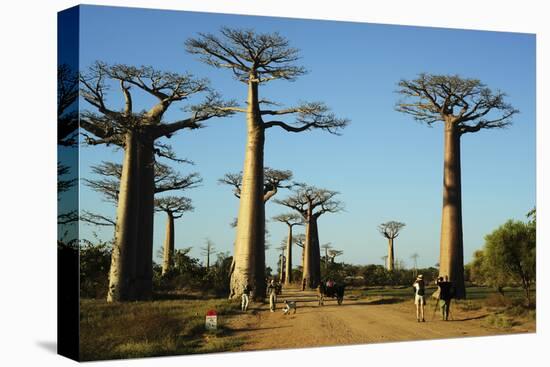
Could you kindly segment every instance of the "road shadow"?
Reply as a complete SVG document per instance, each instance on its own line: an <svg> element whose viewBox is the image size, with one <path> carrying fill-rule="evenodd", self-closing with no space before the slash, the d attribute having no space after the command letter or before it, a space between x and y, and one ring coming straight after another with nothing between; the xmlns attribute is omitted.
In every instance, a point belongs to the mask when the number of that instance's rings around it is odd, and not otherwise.
<svg viewBox="0 0 550 367"><path fill-rule="evenodd" d="M261 327L251 328L247 327L239 328L232 328L230 330L229 328L230 332L249 331L260 331L267 330L282 329L291 327L289 326L274 326L272 327Z"/></svg>
<svg viewBox="0 0 550 367"><path fill-rule="evenodd" d="M457 319L459 318L453 318L447 321L454 322L467 321L483 319L490 315L489 314L485 314L483 315L472 317Z"/></svg>
<svg viewBox="0 0 550 367"><path fill-rule="evenodd" d="M404 301L404 300L400 298L394 297L390 297L392 298L384 298L371 301L367 302L367 304L372 305L382 305L400 303Z"/></svg>
<svg viewBox="0 0 550 367"><path fill-rule="evenodd" d="M55 341L37 341L36 344L43 349L51 353L56 354L57 354L57 342Z"/></svg>

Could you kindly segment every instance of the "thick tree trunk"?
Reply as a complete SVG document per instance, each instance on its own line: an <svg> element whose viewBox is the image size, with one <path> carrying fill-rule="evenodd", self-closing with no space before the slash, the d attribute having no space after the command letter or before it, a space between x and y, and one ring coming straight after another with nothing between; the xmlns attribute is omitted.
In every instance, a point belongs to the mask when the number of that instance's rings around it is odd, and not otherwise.
<svg viewBox="0 0 550 367"><path fill-rule="evenodd" d="M293 235L292 230L292 226L289 226L288 239L286 250L286 266L285 273L284 284L290 284L292 281L292 237Z"/></svg>
<svg viewBox="0 0 550 367"><path fill-rule="evenodd" d="M279 275L279 282L282 283L284 282L285 260L284 256L282 253L280 257Z"/></svg>
<svg viewBox="0 0 550 367"><path fill-rule="evenodd" d="M172 214L168 211L167 216L166 231L164 245L164 255L163 259L162 276L172 269L173 265L174 243L174 218Z"/></svg>
<svg viewBox="0 0 550 367"><path fill-rule="evenodd" d="M320 250L317 225L317 219L312 215L308 215L306 231L306 241L304 249L305 255L302 282L305 278L308 287L314 289L320 284Z"/></svg>
<svg viewBox="0 0 550 367"><path fill-rule="evenodd" d="M451 120L447 120L445 124L444 170L443 199L440 251L440 276L448 275L455 287L455 297L460 299L466 296L464 280L463 247L462 217L461 202L461 180L460 147L460 134L457 125Z"/></svg>
<svg viewBox="0 0 550 367"><path fill-rule="evenodd" d="M388 253L387 264L387 268L389 271L393 271L394 269L394 253L393 238L389 238L388 241Z"/></svg>
<svg viewBox="0 0 550 367"><path fill-rule="evenodd" d="M125 144L123 164L120 182L117 212L117 222L115 230L115 242L112 253L109 277L109 286L107 298L108 302L128 301L134 299L136 295L136 268L138 224L139 202L139 177L138 140L134 133L128 132L125 138Z"/></svg>
<svg viewBox="0 0 550 367"><path fill-rule="evenodd" d="M154 178L154 161L153 140L142 137L139 147L140 169L140 191L139 195L140 205L139 215L138 238L137 277L137 283L138 291L137 298L141 300L147 300L152 298L152 284L153 272L152 268L153 248L154 194L155 187Z"/></svg>
<svg viewBox="0 0 550 367"><path fill-rule="evenodd" d="M253 295L256 300L263 299L265 295L265 245L264 240L265 232L265 220L263 194L264 169L263 164L264 144L265 138L258 103L258 82L250 82L248 94L247 129L247 140L242 183L234 253L234 264L230 284L230 298L237 298L241 296L244 287L248 282L254 289Z"/></svg>

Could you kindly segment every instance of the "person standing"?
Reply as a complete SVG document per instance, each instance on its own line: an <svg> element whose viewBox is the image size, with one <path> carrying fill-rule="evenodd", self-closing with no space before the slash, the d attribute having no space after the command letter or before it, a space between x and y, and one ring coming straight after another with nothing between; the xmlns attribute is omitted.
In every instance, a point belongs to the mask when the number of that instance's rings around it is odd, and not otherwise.
<svg viewBox="0 0 550 367"><path fill-rule="evenodd" d="M422 274L419 274L413 284L413 287L415 291L415 296L416 314L417 322L425 322L424 314L425 302L425 285Z"/></svg>
<svg viewBox="0 0 550 367"><path fill-rule="evenodd" d="M242 311L245 312L247 311L249 303L249 300L250 294L252 290L251 286L247 283L246 283L243 289L242 299L241 306Z"/></svg>
<svg viewBox="0 0 550 367"><path fill-rule="evenodd" d="M268 291L270 306L270 312L274 312L275 311L276 297L276 292L277 294L275 283L273 279L272 279L268 286L267 293Z"/></svg>
<svg viewBox="0 0 550 367"><path fill-rule="evenodd" d="M448 276L438 278L437 284L440 290L439 299L439 304L441 311L442 318L444 321L448 321L450 311L450 307L452 296L452 282L450 282Z"/></svg>

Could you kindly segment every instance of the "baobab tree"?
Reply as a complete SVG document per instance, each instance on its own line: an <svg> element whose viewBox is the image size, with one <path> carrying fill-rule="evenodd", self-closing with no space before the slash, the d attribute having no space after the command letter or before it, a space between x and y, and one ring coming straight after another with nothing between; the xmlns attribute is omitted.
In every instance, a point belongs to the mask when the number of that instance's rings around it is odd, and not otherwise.
<svg viewBox="0 0 550 367"><path fill-rule="evenodd" d="M289 284L293 281L292 272L292 255L293 233L293 226L304 225L303 219L300 215L293 213L287 213L278 215L272 218L272 220L286 224L288 228L288 232L286 244L286 259L285 276L281 283Z"/></svg>
<svg viewBox="0 0 550 367"><path fill-rule="evenodd" d="M264 210L262 215L265 215L265 204L273 197L277 194L279 189L292 187L290 181L293 175L291 171L287 170L279 170L266 167L265 166L263 178L264 182L263 189L263 195L262 199L264 204ZM262 280L265 272L265 251L267 250L265 242L265 235L267 235L267 230L265 227L265 217L264 219L264 243L256 243L255 263L257 278L262 277ZM241 199L241 192L243 184L243 172L237 173L228 173L217 181L221 184L226 184L233 187L233 193L237 198ZM263 298L262 291L262 288L255 293L254 297L258 299ZM238 228L238 218L236 218L233 226ZM264 284L263 280L261 284Z"/></svg>
<svg viewBox="0 0 550 367"><path fill-rule="evenodd" d="M387 268L390 272L394 270L395 255L394 250L394 239L398 236L400 231L405 225L404 223L393 221L388 221L390 222L383 223L378 226L379 231L388 241L388 249Z"/></svg>
<svg viewBox="0 0 550 367"><path fill-rule="evenodd" d="M294 64L298 59L298 50L289 46L288 40L276 33L266 34L256 33L252 30L245 30L222 28L219 36L211 34L200 34L198 38L187 39L186 46L187 51L200 56L202 61L214 67L230 69L237 80L247 85L248 94L246 108L234 107L234 112L246 113L247 136L237 231L235 243L234 260L230 285L230 297L240 296L243 285L249 282L253 283L259 297L265 297L264 270L256 265L258 256L262 256L263 250L258 250L257 246L262 246L264 239L265 218L263 201L264 147L266 129L277 127L293 133L316 129L321 129L334 134L347 125L349 121L335 116L324 103L316 102L303 103L295 107L276 110L261 107L274 104L259 97L259 86L274 80L283 80L292 81L305 73L305 69ZM285 116L295 116L295 122L283 122ZM263 121L266 116L278 116L275 120Z"/></svg>
<svg viewBox="0 0 550 367"><path fill-rule="evenodd" d="M383 260L384 266L387 270L388 266L388 262L387 261L388 257L389 256L385 255L380 258Z"/></svg>
<svg viewBox="0 0 550 367"><path fill-rule="evenodd" d="M328 270L329 252L330 249L332 249L332 246L330 242L321 245L321 249L324 250L324 254L325 270Z"/></svg>
<svg viewBox="0 0 550 367"><path fill-rule="evenodd" d="M440 247L440 275L448 275L455 285L457 298L465 298L463 247L461 183L461 164L460 143L462 135L490 129L501 129L511 124L512 118L518 111L505 101L505 93L498 90L493 91L479 80L466 78L455 75L442 75L420 74L416 80L400 80L398 92L405 98L397 103L395 110L412 115L414 119L430 126L438 122L444 123L444 155L443 200Z"/></svg>
<svg viewBox="0 0 550 367"><path fill-rule="evenodd" d="M300 234L294 235L293 236L293 244L301 248L302 249L301 260L301 267L303 270L304 265L305 253L304 249L305 247L305 234L301 233ZM283 240L283 243L287 244L288 243L288 239L286 236Z"/></svg>
<svg viewBox="0 0 550 367"><path fill-rule="evenodd" d="M213 254L216 253L215 248L213 241L207 238L205 242L205 246L201 247L201 254L206 257L206 267L207 271L209 270L210 266L210 259Z"/></svg>
<svg viewBox="0 0 550 367"><path fill-rule="evenodd" d="M332 264L334 264L336 256L337 257L343 255L344 251L342 250L330 249L328 252L328 257L329 257Z"/></svg>
<svg viewBox="0 0 550 367"><path fill-rule="evenodd" d="M91 135L84 134L87 143L91 145L104 144L112 144L123 148L124 152L118 202L116 234L109 279L108 301L125 301L151 298L152 292L152 263L154 200L154 177L155 143L163 137L169 138L178 131L184 129L196 129L202 126L202 121L231 114L230 108L234 103L221 101L220 97L210 89L207 80L196 78L189 74L180 74L155 70L151 67L136 67L124 65L109 65L97 61L87 72L80 75L81 95L97 112L85 111L81 114L80 126ZM206 94L204 101L188 108L191 113L191 117L167 123L163 121L164 114L174 103L187 100L198 94ZM109 108L106 103L106 93L113 84L118 84L124 100L124 108L119 111ZM133 88L154 98L156 102L147 109L133 107Z"/></svg>
<svg viewBox="0 0 550 367"><path fill-rule="evenodd" d="M317 222L319 217L326 213L336 213L343 210L343 203L335 198L338 192L314 187L301 183L297 183L293 190L293 194L285 199L274 201L278 204L283 205L294 210L303 217L306 227L306 239L304 251L305 253L302 283L305 279L306 284L311 288L316 288L320 281L320 248Z"/></svg>
<svg viewBox="0 0 550 367"><path fill-rule="evenodd" d="M280 251L279 258L279 265L278 269L279 273L279 280L282 284L283 283L286 276L285 275L285 269L286 269L285 265L287 261L287 259L285 255L286 243L283 243L276 249Z"/></svg>
<svg viewBox="0 0 550 367"><path fill-rule="evenodd" d="M191 199L185 197L173 196L165 196L155 200L155 207L156 211L163 212L167 215L165 238L163 249L163 256L162 275L164 275L172 269L174 264L173 260L175 232L174 224L175 220L181 218L185 212L194 210Z"/></svg>

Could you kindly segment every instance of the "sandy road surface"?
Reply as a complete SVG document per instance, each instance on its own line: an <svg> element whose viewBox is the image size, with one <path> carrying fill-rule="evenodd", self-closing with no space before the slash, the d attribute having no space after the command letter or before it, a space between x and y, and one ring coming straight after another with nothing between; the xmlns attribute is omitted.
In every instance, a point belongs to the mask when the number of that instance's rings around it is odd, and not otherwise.
<svg viewBox="0 0 550 367"><path fill-rule="evenodd" d="M345 299L343 306L338 306L333 299L320 308L314 300L314 292L289 291L278 299L278 303L286 298L298 301L297 314L283 315L280 302L276 312L270 313L267 306L261 306L229 320L229 325L234 331L235 336L244 337L246 341L240 350L252 350L305 347L399 341L492 335L535 331L534 323L515 327L507 330L501 330L488 327L484 321L488 314L487 310L463 311L452 307L453 320L445 322L439 319L439 312L433 319L434 301L430 302L426 308L426 323L416 322L414 304L397 299L387 298Z"/></svg>

